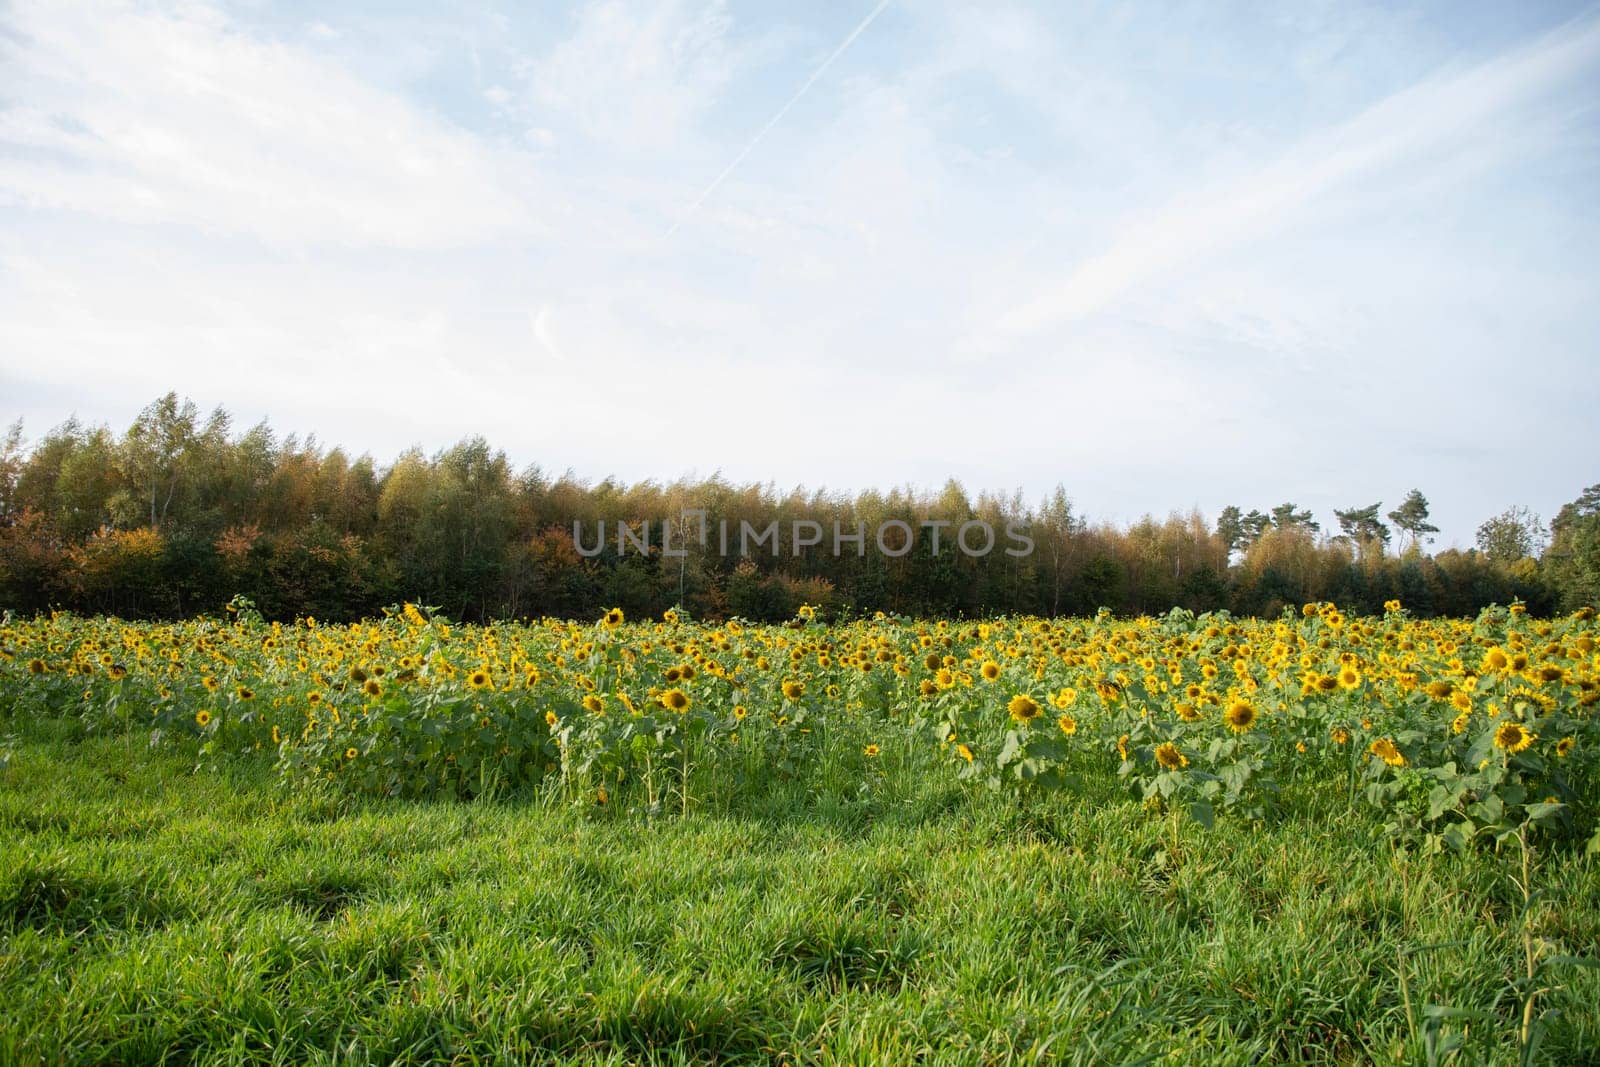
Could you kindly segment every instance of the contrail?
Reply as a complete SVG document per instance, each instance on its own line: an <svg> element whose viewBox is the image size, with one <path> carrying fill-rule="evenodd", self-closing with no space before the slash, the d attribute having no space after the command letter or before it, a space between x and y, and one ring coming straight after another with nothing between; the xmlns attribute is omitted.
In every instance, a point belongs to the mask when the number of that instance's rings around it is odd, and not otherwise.
<svg viewBox="0 0 1600 1067"><path fill-rule="evenodd" d="M737 167L792 107L871 24L893 0L881 0L874 8L818 67L807 80L755 135L744 148L713 181L704 188L684 213L666 232L663 239L671 237Z"/></svg>

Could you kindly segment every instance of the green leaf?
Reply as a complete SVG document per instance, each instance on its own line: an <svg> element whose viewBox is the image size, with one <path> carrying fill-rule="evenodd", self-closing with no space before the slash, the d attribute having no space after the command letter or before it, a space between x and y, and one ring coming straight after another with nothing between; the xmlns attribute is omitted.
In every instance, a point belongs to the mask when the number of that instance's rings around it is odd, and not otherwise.
<svg viewBox="0 0 1600 1067"><path fill-rule="evenodd" d="M1538 821L1546 819L1559 813L1566 809L1567 805L1559 802L1540 802L1525 806L1526 818L1532 821Z"/></svg>
<svg viewBox="0 0 1600 1067"><path fill-rule="evenodd" d="M1195 821L1208 830L1214 828L1214 812L1211 804L1203 802L1194 802L1189 805L1189 814Z"/></svg>

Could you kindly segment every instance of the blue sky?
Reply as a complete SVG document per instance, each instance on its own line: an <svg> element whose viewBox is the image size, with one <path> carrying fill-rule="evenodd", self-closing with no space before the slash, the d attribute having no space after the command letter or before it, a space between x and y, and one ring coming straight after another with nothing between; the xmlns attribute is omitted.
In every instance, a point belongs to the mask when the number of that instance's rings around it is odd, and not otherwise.
<svg viewBox="0 0 1600 1067"><path fill-rule="evenodd" d="M1550 514L1600 477L1600 7L1592 4L973 5L909 0L804 4L680 3L430 5L0 3L0 393L35 436L71 415L124 427L150 398L174 387L199 402L387 460L414 443L430 451L480 432L519 463L632 480L694 473L842 490L944 481L1038 498L1058 482L1097 520L1296 501L1332 527L1332 509L1426 492L1445 544L1469 545L1478 522L1516 503Z"/></svg>

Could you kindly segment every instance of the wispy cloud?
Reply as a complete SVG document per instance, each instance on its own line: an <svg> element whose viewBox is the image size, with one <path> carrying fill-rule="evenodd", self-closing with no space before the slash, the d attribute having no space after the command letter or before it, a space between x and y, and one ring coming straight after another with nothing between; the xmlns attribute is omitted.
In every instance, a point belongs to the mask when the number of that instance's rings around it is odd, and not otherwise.
<svg viewBox="0 0 1600 1067"><path fill-rule="evenodd" d="M515 156L431 118L312 52L247 37L212 8L187 5L174 14L121 4L24 4L10 10L0 63L0 146L0 204L74 211L130 223L178 223L216 234L245 234L275 244L416 247L456 246L511 232L532 233L539 228L532 168Z"/></svg>
<svg viewBox="0 0 1600 1067"><path fill-rule="evenodd" d="M879 16L892 0L880 0L872 9L817 67L805 81L766 122L717 176L700 192L668 230L666 236L671 237L689 216L693 215L705 201L732 173L778 123L827 71L832 65Z"/></svg>
<svg viewBox="0 0 1600 1067"><path fill-rule="evenodd" d="M547 125L551 111L562 116L587 137L632 152L662 149L680 139L735 75L742 58L726 39L732 22L722 2L695 4L682 0L642 5L607 0L581 7L571 33L543 55L524 63L533 103Z"/></svg>
<svg viewBox="0 0 1600 1067"><path fill-rule="evenodd" d="M1205 257L1287 225L1334 189L1375 178L1393 178L1393 171L1401 166L1426 167L1443 158L1460 167L1506 152L1513 138L1502 123L1529 109L1545 107L1551 94L1592 85L1600 55L1600 19L1590 19L1468 70L1434 76L1384 100L1344 123L1307 137L1266 166L1223 185L1184 193L1124 226L1108 247L1003 314L994 325L1002 338L1026 335L1083 320L1103 310L1134 288L1180 266L1196 267Z"/></svg>

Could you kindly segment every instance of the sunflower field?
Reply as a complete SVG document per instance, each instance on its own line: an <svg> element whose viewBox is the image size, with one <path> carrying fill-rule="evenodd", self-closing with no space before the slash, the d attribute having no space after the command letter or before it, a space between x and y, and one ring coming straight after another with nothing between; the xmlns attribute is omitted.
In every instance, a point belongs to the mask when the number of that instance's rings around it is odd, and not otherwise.
<svg viewBox="0 0 1600 1067"><path fill-rule="evenodd" d="M1515 604L1468 619L1415 620L1395 601L1381 617L1352 617L1323 602L1269 620L1177 611L1155 618L928 620L887 616L824 621L808 606L786 625L694 621L679 609L652 620L627 620L619 608L596 620L459 625L412 603L360 624L267 623L242 599L225 616L165 624L58 615L0 626L0 695L10 739L53 728L101 750L103 758L177 760L197 776L264 775L260 803L404 810L525 811L573 825L692 835L708 819L770 818L776 804L870 811L873 819L920 819L923 809L1001 811L1032 849L1056 839L1082 804L1112 812L1147 836L1163 879L1206 862L1224 836L1311 832L1310 820L1339 819L1354 849L1505 873L1513 897L1458 901L1462 913L1498 908L1509 948L1501 992L1466 1009L1406 1010L1397 1044L1358 1035L1356 1024L1316 1054L1269 1044L1281 1058L1347 1063L1390 1047L1445 1063L1452 1054L1535 1057L1562 962L1582 970L1593 947L1539 933L1540 863L1592 864L1600 848L1600 627L1591 611L1536 620ZM9 956L43 889L19 882L1 891ZM1600 1020L1570 1017L1566 1025L1600 1035ZM1578 908L1582 930L1596 927L1592 900ZM0 815L25 824L17 803ZM1115 841L1074 847L1115 851Z"/></svg>
<svg viewBox="0 0 1600 1067"><path fill-rule="evenodd" d="M290 784L387 796L480 796L519 791L655 815L705 806L723 811L775 779L873 782L934 768L974 787L1027 794L1072 789L1089 776L1120 776L1140 800L1211 823L1219 813L1266 818L1285 779L1312 778L1386 814L1389 829L1457 848L1530 819L1555 834L1588 825L1600 740L1600 628L1587 611L1559 621L1532 621L1514 605L1470 620L1415 621L1395 601L1382 619L1347 618L1332 604L1306 604L1298 616L1266 621L1175 611L1162 618L1078 621L1001 618L975 623L873 617L830 627L806 607L790 625L696 624L672 610L659 621L629 624L617 608L592 625L557 621L457 627L408 603L378 622L341 626L262 624L236 603L233 620L160 625L59 616L0 629L1 686L24 715L79 715L96 729L152 726L156 743L194 743L203 759L271 752Z"/></svg>

